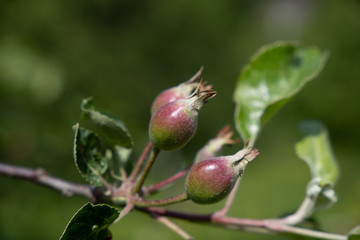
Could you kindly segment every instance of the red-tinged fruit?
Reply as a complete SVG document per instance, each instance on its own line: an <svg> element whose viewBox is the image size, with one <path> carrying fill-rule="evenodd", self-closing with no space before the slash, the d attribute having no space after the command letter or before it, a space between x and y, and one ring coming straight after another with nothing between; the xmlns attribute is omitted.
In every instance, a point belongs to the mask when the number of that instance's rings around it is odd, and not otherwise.
<svg viewBox="0 0 360 240"><path fill-rule="evenodd" d="M154 146L161 150L169 151L178 149L182 147L192 138L196 131L197 127L198 114L200 109L206 101L206 100L215 96L217 92L211 91L195 94L190 98L177 100L166 104L158 109L153 115L150 121L149 130L149 136Z"/></svg>
<svg viewBox="0 0 360 240"><path fill-rule="evenodd" d="M193 92L199 85L197 81L201 78L202 70L203 72L203 68L202 66L194 76L193 76L188 80L182 83L177 86L167 89L160 93L154 100L151 107L151 113L153 113L157 111L160 107L166 104L177 100L184 99L190 96ZM201 86L202 88L205 86Z"/></svg>
<svg viewBox="0 0 360 240"><path fill-rule="evenodd" d="M151 109L151 113L153 113L157 110L162 106L170 102L171 102L188 97L196 87L196 86L187 85L187 86L188 87L179 89L180 88L176 87L165 90L158 95L153 102Z"/></svg>
<svg viewBox="0 0 360 240"><path fill-rule="evenodd" d="M193 201L200 204L208 204L217 202L221 200L227 196L232 189L240 173L237 172L236 169L231 167L231 163L226 159L208 159L210 160L205 160L195 165L190 171L187 176L186 181L186 188L187 196Z"/></svg>
<svg viewBox="0 0 360 240"><path fill-rule="evenodd" d="M225 198L230 193L234 186L237 179L242 176L243 173L248 162L254 159L258 155L258 151L256 149L252 150L248 147L245 148L234 155L228 156L217 157L210 159L204 160L194 165L190 170L185 181L185 187L188 198L196 203L203 204L208 204L215 203Z"/></svg>

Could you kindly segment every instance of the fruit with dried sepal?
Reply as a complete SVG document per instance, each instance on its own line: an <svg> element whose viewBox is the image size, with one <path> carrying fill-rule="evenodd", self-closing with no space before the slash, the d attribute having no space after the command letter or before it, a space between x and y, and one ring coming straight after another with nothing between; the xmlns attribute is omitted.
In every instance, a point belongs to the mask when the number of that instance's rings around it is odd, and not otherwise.
<svg viewBox="0 0 360 240"><path fill-rule="evenodd" d="M208 204L215 203L225 198L230 193L234 186L237 179L241 177L248 163L254 159L258 154L257 149L251 149L251 147L246 147L233 155L217 157L204 160L194 165L188 172L185 182L185 187L188 198L194 202L200 204Z"/></svg>
<svg viewBox="0 0 360 240"><path fill-rule="evenodd" d="M151 113L153 113L157 111L160 107L170 102L176 101L177 100L186 98L192 95L193 91L199 86L201 91L209 90L212 86L205 86L205 83L198 83L198 82L201 78L202 70L203 72L203 67L201 67L190 79L174 87L165 90L160 93L154 100L151 107Z"/></svg>
<svg viewBox="0 0 360 240"><path fill-rule="evenodd" d="M149 126L149 133L150 141L159 149L169 151L178 149L182 147L192 138L196 131L199 111L207 100L215 96L217 92L210 90L212 91L198 92L189 98L177 100L166 104L159 108L152 116Z"/></svg>

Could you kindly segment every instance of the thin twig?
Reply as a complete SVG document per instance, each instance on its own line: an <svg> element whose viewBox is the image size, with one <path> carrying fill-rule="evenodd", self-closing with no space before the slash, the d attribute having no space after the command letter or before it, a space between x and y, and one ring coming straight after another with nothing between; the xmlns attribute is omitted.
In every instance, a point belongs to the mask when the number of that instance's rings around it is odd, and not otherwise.
<svg viewBox="0 0 360 240"><path fill-rule="evenodd" d="M145 161L146 158L153 146L152 142L150 140L147 145L143 151L141 155L138 159L134 168L129 178L129 179L131 182L135 181L136 178L138 174L139 173L142 166Z"/></svg>
<svg viewBox="0 0 360 240"><path fill-rule="evenodd" d="M294 225L298 224L302 222L310 216L313 210L316 201L308 196L306 196L299 208L298 207L297 211L292 214L287 216L280 219L274 219L274 221L275 221L289 225Z"/></svg>
<svg viewBox="0 0 360 240"><path fill-rule="evenodd" d="M337 234L324 232L292 226L289 226L285 224L282 224L275 220L265 220L236 218L217 215L215 214L195 214L180 212L166 210L161 208L151 207L152 208L137 209L151 214L155 214L175 218L186 220L193 222L213 223L214 224L232 229L240 229L246 231L260 233L287 233L311 237L320 239L337 240L346 240L346 236Z"/></svg>
<svg viewBox="0 0 360 240"><path fill-rule="evenodd" d="M188 240L192 240L195 239L191 236L177 225L173 222L167 218L165 217L154 214L153 213L153 218L156 219L156 220L169 228L179 235L184 239Z"/></svg>
<svg viewBox="0 0 360 240"><path fill-rule="evenodd" d="M114 223L117 223L119 221L125 216L129 213L131 212L131 211L134 207L135 206L131 203L128 203L122 210L119 215L115 220Z"/></svg>
<svg viewBox="0 0 360 240"><path fill-rule="evenodd" d="M187 173L191 167L192 166L190 166L185 169L179 172L164 180L155 184L148 186L144 186L142 189L143 193L146 194L150 194L156 192L170 184L187 174Z"/></svg>
<svg viewBox="0 0 360 240"><path fill-rule="evenodd" d="M150 207L146 208L137 208L138 210L151 214L155 214L159 215L164 216L175 218L182 219L195 222L210 222L212 217L212 215L210 214L196 214L167 210L163 208L153 207Z"/></svg>
<svg viewBox="0 0 360 240"><path fill-rule="evenodd" d="M234 187L229 195L226 200L224 207L220 210L215 213L221 216L226 216L229 211L236 196L237 190L239 186L241 179L242 178L238 178L234 186Z"/></svg>
<svg viewBox="0 0 360 240"><path fill-rule="evenodd" d="M135 185L132 191L134 193L136 193L141 190L141 188L151 168L161 150L155 147L151 149L153 150L152 151L151 154L144 168L140 174L140 175L136 181Z"/></svg>
<svg viewBox="0 0 360 240"><path fill-rule="evenodd" d="M93 192L94 188L90 185L86 185L69 182L64 180L47 174L46 170L40 169L33 169L2 163L0 163L0 175L2 175L18 179L22 179L30 181L50 188L60 192L66 196L70 197L74 195L78 195L87 198L92 201L97 200Z"/></svg>
<svg viewBox="0 0 360 240"><path fill-rule="evenodd" d="M136 201L136 199L132 199L128 206L123 209L123 216L132 209L134 203L135 209L145 212L153 216L155 215L161 217L169 217L186 220L193 222L200 222L212 224L228 228L260 233L286 233L322 239L335 240L345 240L348 238L344 235L324 232L287 225L282 219L267 219L263 220L236 218L224 216L215 213L211 214L194 214L181 212L171 211L156 207L147 207L145 206L157 205L163 203L186 201L186 196L182 194L172 198L160 200L148 200ZM79 195L91 200L92 201L96 201L96 189L89 185L85 185L69 182L59 178L49 175L43 169L31 169L8 164L0 163L0 175L14 178L27 180L50 188L60 192L67 196Z"/></svg>
<svg viewBox="0 0 360 240"><path fill-rule="evenodd" d="M140 207L163 206L164 206L182 202L183 202L189 199L188 198L186 192L183 193L176 196L164 199L156 200L148 200L140 198L135 198L130 201L135 205L135 206Z"/></svg>
<svg viewBox="0 0 360 240"><path fill-rule="evenodd" d="M293 226L284 225L280 225L278 229L273 229L279 232L283 232L290 233L303 236L307 236L320 239L335 240L346 240L348 236L331 233L324 232L301 228Z"/></svg>

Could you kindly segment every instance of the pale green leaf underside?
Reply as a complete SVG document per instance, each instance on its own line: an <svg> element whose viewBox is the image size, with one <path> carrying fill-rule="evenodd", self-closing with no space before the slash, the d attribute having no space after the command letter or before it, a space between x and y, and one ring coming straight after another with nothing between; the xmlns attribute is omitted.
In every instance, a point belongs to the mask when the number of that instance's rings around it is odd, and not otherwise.
<svg viewBox="0 0 360 240"><path fill-rule="evenodd" d="M360 240L360 225L356 227L353 230L352 229L348 235L348 240Z"/></svg>
<svg viewBox="0 0 360 240"><path fill-rule="evenodd" d="M285 103L303 87L305 83L315 78L322 69L326 61L328 54L314 47L298 47L295 43L285 42L277 42L262 47L252 58L249 63L245 66L238 80L234 94L234 100L236 104L235 121L238 132L243 140L251 139L251 143L254 143L262 127Z"/></svg>
<svg viewBox="0 0 360 240"><path fill-rule="evenodd" d="M60 239L61 240L73 240L77 239L86 240L104 240L111 239L111 234L108 228L116 219L119 215L119 211L117 209L105 204L93 205L91 203L87 203L72 217Z"/></svg>
<svg viewBox="0 0 360 240"><path fill-rule="evenodd" d="M316 199L316 203L315 208L318 209L331 206L336 200L335 192L333 188L339 175L337 162L332 150L327 130L323 124L317 121L305 121L300 124L301 137L295 146L296 153L298 157L306 162L310 170L312 178L307 189L307 195L312 199Z"/></svg>
<svg viewBox="0 0 360 240"><path fill-rule="evenodd" d="M90 98L83 99L81 106L82 114L83 118L91 121L95 125L97 132L107 139L112 145L118 145L127 148L131 148L133 145L133 141L124 123L115 116L110 115L100 111L95 108L93 104L93 100L90 96Z"/></svg>
<svg viewBox="0 0 360 240"><path fill-rule="evenodd" d="M300 124L301 139L297 142L295 147L298 157L305 161L309 167L311 172L312 178L319 178L323 184L330 184L334 185L339 175L337 162L333 153L328 134L327 130L323 124L317 121L305 121Z"/></svg>

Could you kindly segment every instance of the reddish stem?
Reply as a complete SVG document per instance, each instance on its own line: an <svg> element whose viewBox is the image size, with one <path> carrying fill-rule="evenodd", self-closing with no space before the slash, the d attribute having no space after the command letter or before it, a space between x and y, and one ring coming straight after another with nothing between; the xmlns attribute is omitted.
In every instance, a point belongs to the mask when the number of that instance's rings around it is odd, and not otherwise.
<svg viewBox="0 0 360 240"><path fill-rule="evenodd" d="M60 192L67 196L79 195L87 198L92 201L96 201L95 190L97 189L90 185L80 184L71 182L49 175L45 170L41 169L33 169L12 165L10 164L0 163L0 175L8 176L8 177L27 180L37 184L45 186Z"/></svg>
<svg viewBox="0 0 360 240"><path fill-rule="evenodd" d="M140 198L131 200L131 201L135 206L140 207L162 206L170 205L173 204L183 202L188 200L187 194L185 192L176 196L164 199L156 200L148 200Z"/></svg>
<svg viewBox="0 0 360 240"><path fill-rule="evenodd" d="M241 179L242 178L238 178L230 194L227 198L225 204L223 208L215 213L221 216L226 216L229 211L236 196L237 190L239 186Z"/></svg>
<svg viewBox="0 0 360 240"><path fill-rule="evenodd" d="M210 222L212 217L212 214L195 214L180 212L172 211L161 208L155 207L150 207L146 208L136 208L139 210L150 214L154 214L164 216L170 217L187 220L189 221L200 222Z"/></svg>
<svg viewBox="0 0 360 240"><path fill-rule="evenodd" d="M221 226L233 229L241 229L247 231L262 233L276 233L274 232L286 233L315 238L319 239L338 240L346 240L348 236L306 229L285 224L281 219L263 219L265 220L249 219L235 218L223 216L215 213L209 214L195 214L171 211L162 208L154 207L142 207L146 205L157 205L160 203L166 204L184 201L186 198L184 194L182 194L172 198L160 200L149 200L151 201L140 199L137 203L137 199L130 199L136 201L131 201L127 211L131 209L132 205L138 203L140 205L133 207L139 210L154 216L154 215L176 218L195 222L212 223ZM42 185L46 186L63 193L68 196L79 195L87 198L91 200L96 200L96 196L95 190L92 186L73 183L48 175L44 170L38 169L31 169L8 164L0 163L0 175L27 180Z"/></svg>
<svg viewBox="0 0 360 240"><path fill-rule="evenodd" d="M152 142L150 140L147 145L143 151L141 155L138 159L134 168L129 178L130 181L133 182L134 182L137 176L140 171L143 164L144 163L146 158L151 150L153 146Z"/></svg>
<svg viewBox="0 0 360 240"><path fill-rule="evenodd" d="M143 189L142 189L144 194L150 194L158 191L162 188L170 184L187 174L187 173L191 167L192 166L190 166L185 169L179 172L164 180L155 184L148 186L143 187Z"/></svg>
<svg viewBox="0 0 360 240"><path fill-rule="evenodd" d="M150 170L156 159L161 150L156 147L154 147L153 146L152 151L146 163L140 174L136 180L132 189L132 193L136 193L140 191L145 180L148 175Z"/></svg>
<svg viewBox="0 0 360 240"><path fill-rule="evenodd" d="M167 218L163 216L159 216L155 214L153 214L153 218L155 219L159 222L166 226L172 230L184 239L188 240L192 240L195 239L191 236L177 225L173 222L171 221Z"/></svg>
<svg viewBox="0 0 360 240"><path fill-rule="evenodd" d="M269 233L274 232L286 233L309 237L320 239L342 240L346 240L348 238L344 235L337 234L324 232L292 226L280 224L275 220L246 219L242 218L237 218L222 216L214 214L194 214L179 212L171 211L160 208L154 208L137 209L150 214L156 214L161 216L165 216L175 218L187 220L193 222L204 222L211 223L233 229L241 229L246 231L262 233Z"/></svg>

